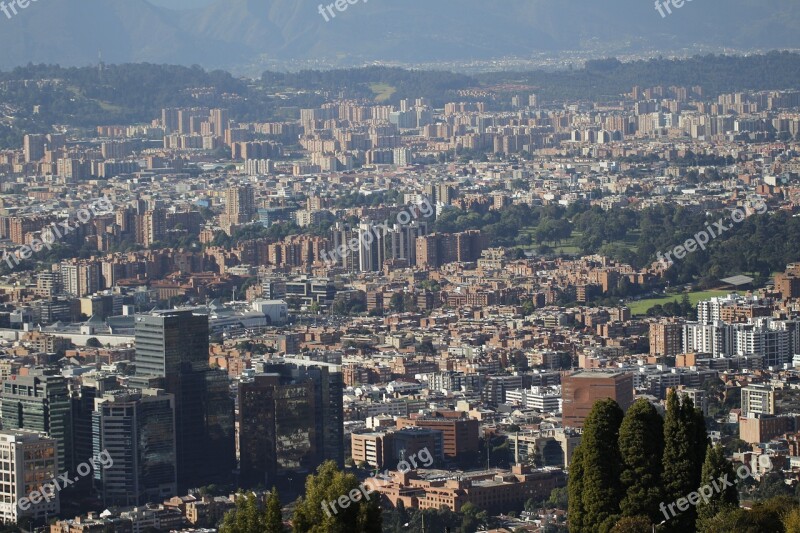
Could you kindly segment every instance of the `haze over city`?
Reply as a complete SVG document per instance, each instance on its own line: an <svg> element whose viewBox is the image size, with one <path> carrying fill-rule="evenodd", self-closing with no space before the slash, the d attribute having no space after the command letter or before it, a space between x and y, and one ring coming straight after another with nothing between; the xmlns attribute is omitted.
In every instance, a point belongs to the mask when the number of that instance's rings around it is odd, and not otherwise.
<svg viewBox="0 0 800 533"><path fill-rule="evenodd" d="M789 0L619 0L615 2L535 0L0 0L0 476L0 533L597 533L796 533L800 528L800 3Z"/></svg>

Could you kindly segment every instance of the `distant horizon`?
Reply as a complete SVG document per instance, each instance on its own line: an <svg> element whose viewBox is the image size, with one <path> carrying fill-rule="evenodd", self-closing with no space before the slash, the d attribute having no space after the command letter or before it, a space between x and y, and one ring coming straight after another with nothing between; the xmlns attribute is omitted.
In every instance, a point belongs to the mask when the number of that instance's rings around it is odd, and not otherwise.
<svg viewBox="0 0 800 533"><path fill-rule="evenodd" d="M320 2L308 0L102 0L49 0L0 16L0 70L31 62L76 66L96 64L99 51L106 63L142 63L195 65L251 76L267 70L331 69L373 64L399 65L427 69L443 66L463 72L497 71L568 68L588 59L615 57L625 60L662 56L683 57L711 53L740 53L800 48L796 27L800 24L800 3L790 0L774 0L774 9L765 10L755 7L752 0L730 0L723 12L711 4L696 2L663 18L651 3L634 0L620 0L612 6L586 0L561 3L554 0L505 0L501 10L494 4L473 0L407 0L400 2L377 0L349 4L350 9L319 12Z"/></svg>
<svg viewBox="0 0 800 533"><path fill-rule="evenodd" d="M161 7L165 7L173 9L189 9L203 7L211 4L216 0L146 0L152 4Z"/></svg>

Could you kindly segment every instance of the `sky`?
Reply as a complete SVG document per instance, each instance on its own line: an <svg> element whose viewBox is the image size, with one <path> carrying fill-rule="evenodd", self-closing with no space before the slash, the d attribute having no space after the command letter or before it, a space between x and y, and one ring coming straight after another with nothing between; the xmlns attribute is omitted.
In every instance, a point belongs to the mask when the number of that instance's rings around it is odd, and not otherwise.
<svg viewBox="0 0 800 533"><path fill-rule="evenodd" d="M154 5L176 9L183 9L197 7L202 7L211 3L215 0L147 0Z"/></svg>

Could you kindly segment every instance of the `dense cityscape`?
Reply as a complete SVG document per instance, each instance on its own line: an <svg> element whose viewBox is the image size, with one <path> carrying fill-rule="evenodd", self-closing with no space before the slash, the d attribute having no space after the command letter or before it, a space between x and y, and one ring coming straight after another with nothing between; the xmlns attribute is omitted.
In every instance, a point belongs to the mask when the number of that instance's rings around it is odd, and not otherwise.
<svg viewBox="0 0 800 533"><path fill-rule="evenodd" d="M188 64L178 49L173 64L95 59L36 61L38 54L2 61L0 89L0 533L404 533L497 533L800 532L800 55L791 51L795 36L781 46L697 40L695 54L655 55L648 51L582 43L579 50L511 51L496 59L471 51L383 61L342 51L338 60L281 54L241 57L230 42L230 70ZM327 31L347 31L355 18L388 9L377 0L307 6L306 16ZM8 0L0 3L0 32L57 16L62 7ZM648 24L677 24L706 10L680 0L657 2ZM134 0L161 15L200 16L191 2ZM699 55L718 46L726 55Z"/></svg>

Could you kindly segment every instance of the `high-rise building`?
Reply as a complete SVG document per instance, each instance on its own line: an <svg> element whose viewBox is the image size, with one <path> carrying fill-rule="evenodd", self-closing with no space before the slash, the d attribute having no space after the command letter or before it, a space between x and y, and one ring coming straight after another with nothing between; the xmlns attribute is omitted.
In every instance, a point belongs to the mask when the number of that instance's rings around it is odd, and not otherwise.
<svg viewBox="0 0 800 533"><path fill-rule="evenodd" d="M417 264L416 247L417 238L427 235L427 222L414 221L410 224L406 225L395 224L391 232L391 251L392 259L403 259L407 261L408 266L414 266Z"/></svg>
<svg viewBox="0 0 800 533"><path fill-rule="evenodd" d="M180 127L180 123L179 110L175 108L166 108L162 110L162 118L161 122L163 127L165 128L165 133L169 134L175 132L179 131Z"/></svg>
<svg viewBox="0 0 800 533"><path fill-rule="evenodd" d="M230 118L229 117L229 111L226 109L212 109L210 115L210 121L213 127L213 133L218 136L224 136L226 131L229 127Z"/></svg>
<svg viewBox="0 0 800 533"><path fill-rule="evenodd" d="M137 315L135 325L136 376L157 376L164 377L173 376L186 371L196 372L208 369L208 316L204 314L196 314L191 311L158 311L145 315Z"/></svg>
<svg viewBox="0 0 800 533"><path fill-rule="evenodd" d="M774 388L769 385L760 385L754 384L741 388L741 415L746 418L752 414L767 415L773 415L778 414L776 411L776 396Z"/></svg>
<svg viewBox="0 0 800 533"><path fill-rule="evenodd" d="M226 197L225 211L220 217L220 225L228 234L232 233L235 226L246 224L252 221L257 212L254 191L250 185L243 186L234 186L227 189L225 199Z"/></svg>
<svg viewBox="0 0 800 533"><path fill-rule="evenodd" d="M681 353L682 343L683 327L681 323L677 322L662 322L658 323L651 323L649 327L650 351L650 355L657 356L674 356Z"/></svg>
<svg viewBox="0 0 800 533"><path fill-rule="evenodd" d="M120 390L108 393L95 399L95 409L92 415L93 441L93 452L96 456L105 450L114 460L113 466L94 470L95 488L104 505L132 506L161 501L177 494L174 405L174 396L155 389L146 389L142 391Z"/></svg>
<svg viewBox="0 0 800 533"><path fill-rule="evenodd" d="M7 430L21 429L45 433L57 442L58 466L64 470L72 470L74 466L72 407L66 379L52 371L38 368L31 370L28 376L13 375L3 383L2 396L0 396L3 428Z"/></svg>
<svg viewBox="0 0 800 533"><path fill-rule="evenodd" d="M24 152L25 162L38 162L44 157L45 153L46 136L39 134L28 134L24 136L23 146Z"/></svg>
<svg viewBox="0 0 800 533"><path fill-rule="evenodd" d="M239 224L249 222L255 214L255 203L254 190L250 185L231 187L226 190L226 202L225 211L232 223Z"/></svg>
<svg viewBox="0 0 800 533"><path fill-rule="evenodd" d="M282 362L257 365L258 375L241 383L239 389L239 402L240 422L239 429L241 482L243 486L272 485L284 486L298 483L324 461L331 460L342 466L344 457L342 379L341 367L337 365L303 360L286 359Z"/></svg>
<svg viewBox="0 0 800 533"><path fill-rule="evenodd" d="M435 233L418 237L416 241L416 262L418 266L427 267L438 267L448 263L457 262L473 262L480 258L483 250L489 246L486 235L477 230L471 230L465 232L450 234Z"/></svg>
<svg viewBox="0 0 800 533"><path fill-rule="evenodd" d="M359 268L361 272L371 272L381 270L383 263L386 258L386 235L382 228L370 222L360 223L358 231L359 253Z"/></svg>
<svg viewBox="0 0 800 533"><path fill-rule="evenodd" d="M140 241L144 246L148 247L157 242L163 241L166 236L166 214L165 209L157 208L145 212L142 219L142 232Z"/></svg>
<svg viewBox="0 0 800 533"><path fill-rule="evenodd" d="M164 389L175 397L176 443L177 470L179 491L227 479L235 468L234 406L230 393L227 373L208 367L209 343L208 316L188 310L170 310L137 316L135 325L136 375L134 382L156 376L163 379Z"/></svg>
<svg viewBox="0 0 800 533"><path fill-rule="evenodd" d="M579 372L562 377L562 397L563 423L564 427L581 427L596 401L608 398L615 400L625 412L632 405L634 397L633 390L633 375L624 372L602 371L589 371L587 372Z"/></svg>
<svg viewBox="0 0 800 533"><path fill-rule="evenodd" d="M0 520L4 523L17 523L20 518L28 516L38 520L56 517L60 511L60 503L58 491L53 487L46 491L47 497L29 497L34 493L41 493L42 485L52 482L60 474L56 451L57 445L55 440L39 432L5 429L0 432L0 476L3 481L0 485Z"/></svg>

